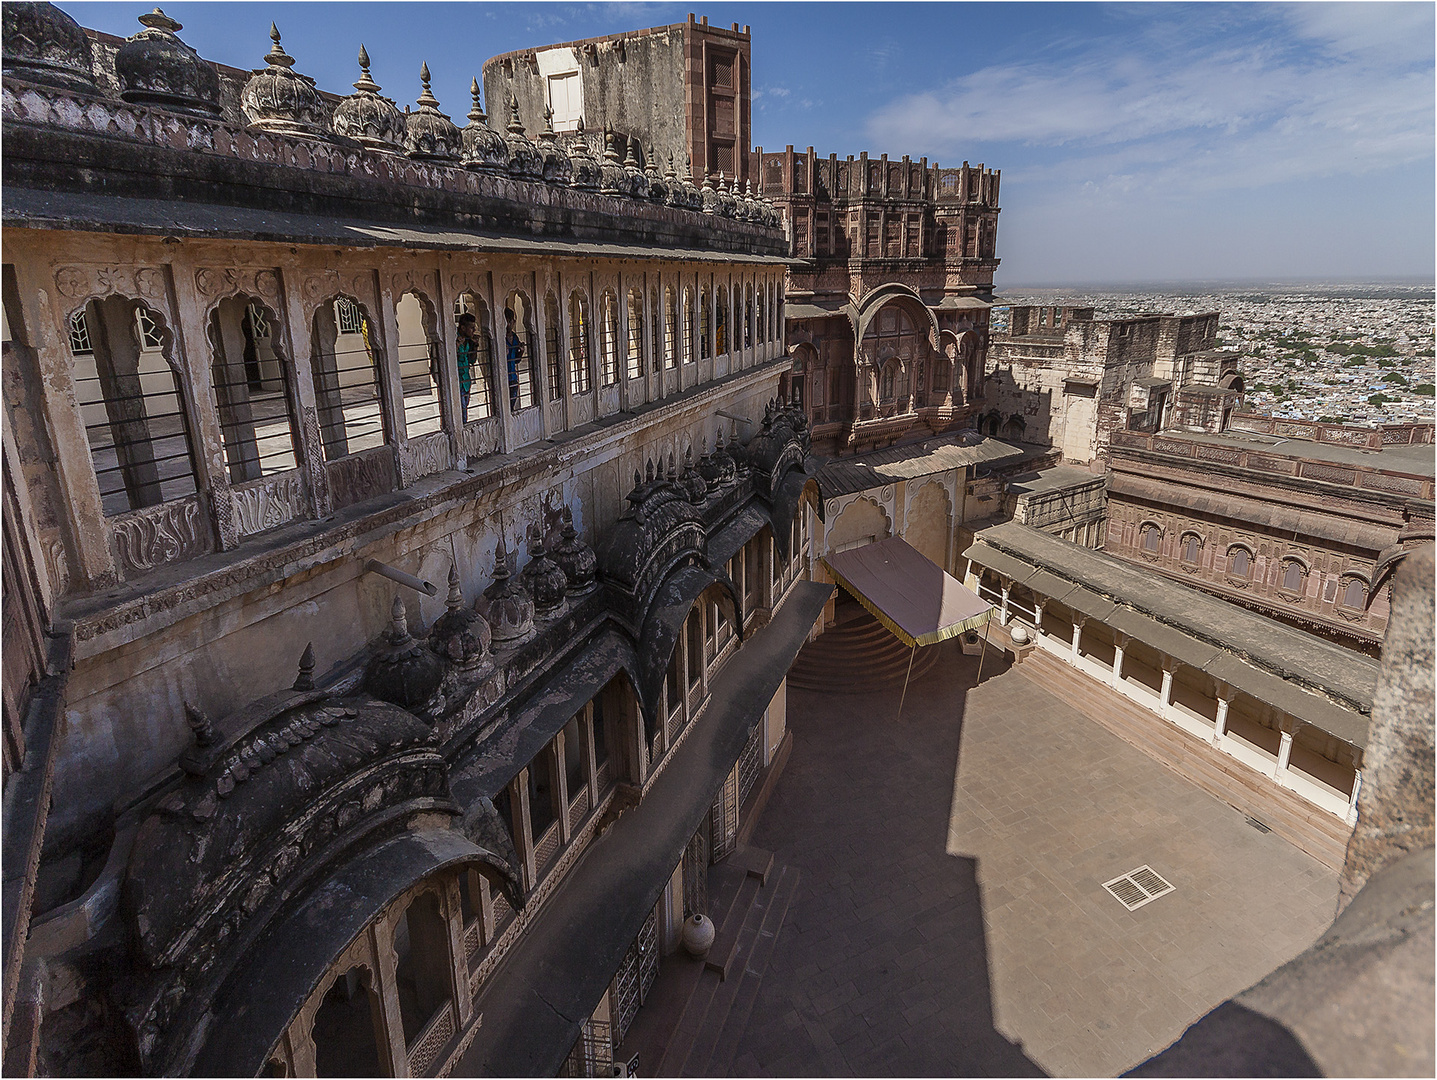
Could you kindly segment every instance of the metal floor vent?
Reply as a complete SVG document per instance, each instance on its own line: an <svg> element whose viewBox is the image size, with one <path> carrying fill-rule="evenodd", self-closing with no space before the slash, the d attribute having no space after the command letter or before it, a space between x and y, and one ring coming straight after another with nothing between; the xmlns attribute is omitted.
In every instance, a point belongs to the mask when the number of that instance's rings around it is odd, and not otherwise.
<svg viewBox="0 0 1437 1080"><path fill-rule="evenodd" d="M1146 864L1134 870L1103 884L1103 887L1130 911L1134 910L1156 899L1173 891L1175 887L1161 877Z"/></svg>

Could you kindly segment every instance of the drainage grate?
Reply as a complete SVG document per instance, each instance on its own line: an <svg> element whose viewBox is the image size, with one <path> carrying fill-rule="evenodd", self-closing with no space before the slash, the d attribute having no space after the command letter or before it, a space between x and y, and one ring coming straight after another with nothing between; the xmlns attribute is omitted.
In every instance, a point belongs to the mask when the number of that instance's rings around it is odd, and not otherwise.
<svg viewBox="0 0 1437 1080"><path fill-rule="evenodd" d="M1146 864L1138 868L1108 882L1104 883L1103 887L1130 911L1142 906L1173 891L1175 887L1162 878Z"/></svg>

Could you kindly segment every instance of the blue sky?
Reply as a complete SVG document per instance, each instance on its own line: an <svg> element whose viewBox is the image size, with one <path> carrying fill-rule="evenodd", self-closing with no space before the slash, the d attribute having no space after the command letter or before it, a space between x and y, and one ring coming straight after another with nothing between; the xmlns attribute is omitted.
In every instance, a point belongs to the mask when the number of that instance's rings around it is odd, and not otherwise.
<svg viewBox="0 0 1437 1080"><path fill-rule="evenodd" d="M946 166L979 161L1003 171L999 285L1234 279L1432 277L1434 266L1434 6L1426 3L1170 4L912 4L724 3L715 5L510 3L177 3L164 7L186 26L180 35L208 58L239 67L261 67L273 18L297 67L329 91L348 92L361 40L369 47L375 79L401 104L418 96L418 65L427 60L444 109L459 119L467 110L469 81L493 53L685 20L690 9L717 24L748 23L753 31L754 139L764 147L813 146L821 152L925 156ZM82 24L128 36L148 4L60 2Z"/></svg>

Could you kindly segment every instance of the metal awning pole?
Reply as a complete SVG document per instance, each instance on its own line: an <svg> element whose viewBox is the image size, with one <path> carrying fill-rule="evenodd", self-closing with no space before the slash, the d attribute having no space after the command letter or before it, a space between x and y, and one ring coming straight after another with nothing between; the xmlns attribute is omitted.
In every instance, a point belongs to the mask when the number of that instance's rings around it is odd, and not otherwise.
<svg viewBox="0 0 1437 1080"><path fill-rule="evenodd" d="M916 641L910 652L910 663L908 667L900 699L899 707L895 722L901 719L902 710L910 677L917 646Z"/></svg>
<svg viewBox="0 0 1437 1080"><path fill-rule="evenodd" d="M980 660L975 687L981 680L981 675L986 654L986 648L988 641L988 632L991 621L991 611L990 616L984 623L984 633L982 645L980 652Z"/></svg>

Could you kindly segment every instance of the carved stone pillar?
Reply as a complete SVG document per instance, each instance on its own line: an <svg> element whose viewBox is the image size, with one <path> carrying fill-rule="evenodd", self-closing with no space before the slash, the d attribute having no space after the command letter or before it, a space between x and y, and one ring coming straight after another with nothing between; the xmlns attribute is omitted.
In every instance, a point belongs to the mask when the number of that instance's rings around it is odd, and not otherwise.
<svg viewBox="0 0 1437 1080"><path fill-rule="evenodd" d="M1125 648L1130 639L1126 634L1119 631L1114 631L1114 657L1111 681L1114 688L1121 688L1123 681L1123 671L1125 659Z"/></svg>
<svg viewBox="0 0 1437 1080"><path fill-rule="evenodd" d="M1087 616L1075 614L1072 620L1072 627L1071 650L1073 659L1076 663L1080 658L1080 652L1082 631L1087 621Z"/></svg>
<svg viewBox="0 0 1437 1080"><path fill-rule="evenodd" d="M537 881L534 844L529 796L529 774L527 765L510 781L509 788L510 803L516 850L521 863L525 889L532 889Z"/></svg>
<svg viewBox="0 0 1437 1080"><path fill-rule="evenodd" d="M1233 688L1219 681L1216 685L1216 708L1213 741L1215 745L1220 744L1225 734L1229 709L1233 694Z"/></svg>
<svg viewBox="0 0 1437 1080"><path fill-rule="evenodd" d="M566 737L562 728L554 737L549 755L550 787L558 804L554 810L559 822L559 835L562 844L567 844L570 839L569 805L570 797L567 785L567 771L565 767L565 747Z"/></svg>

